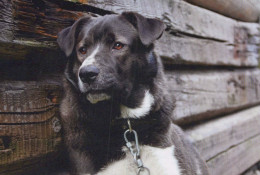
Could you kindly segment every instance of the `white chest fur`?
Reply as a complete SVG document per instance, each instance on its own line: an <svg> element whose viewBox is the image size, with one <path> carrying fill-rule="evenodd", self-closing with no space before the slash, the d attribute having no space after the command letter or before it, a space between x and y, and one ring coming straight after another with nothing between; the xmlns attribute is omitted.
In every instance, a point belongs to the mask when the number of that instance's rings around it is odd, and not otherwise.
<svg viewBox="0 0 260 175"><path fill-rule="evenodd" d="M142 102L139 107L134 108L130 108L126 106L122 105L121 106L121 117L124 118L140 118L144 116L149 113L151 109L153 104L154 104L154 98L152 94L151 94L148 89L146 92L145 90L145 94L143 99Z"/></svg>
<svg viewBox="0 0 260 175"><path fill-rule="evenodd" d="M150 175L181 175L181 171L178 164L178 161L174 155L174 146L169 147L165 148L159 148L148 146L142 146L140 147L141 151L141 158L145 167L149 168L150 172ZM102 170L96 175L136 175L137 171L137 167L132 156L131 155L127 149L126 153L126 157L124 159L117 161L113 162Z"/></svg>

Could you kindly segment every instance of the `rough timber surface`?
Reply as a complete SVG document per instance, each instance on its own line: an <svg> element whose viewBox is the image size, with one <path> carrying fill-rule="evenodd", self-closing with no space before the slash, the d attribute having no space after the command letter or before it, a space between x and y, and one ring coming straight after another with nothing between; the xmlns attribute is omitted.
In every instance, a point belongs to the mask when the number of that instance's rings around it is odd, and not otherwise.
<svg viewBox="0 0 260 175"><path fill-rule="evenodd" d="M195 144L202 156L204 160L209 160L213 158L217 155L224 152L230 148L238 145L248 139L260 134L260 106L256 106L245 110L216 119L207 122L202 124L200 124L185 130L186 134L188 134Z"/></svg>
<svg viewBox="0 0 260 175"><path fill-rule="evenodd" d="M191 3L205 8L216 12L224 15L241 21L250 22L258 22L260 14L260 5L258 0L245 0L247 1L241 0L185 0Z"/></svg>
<svg viewBox="0 0 260 175"><path fill-rule="evenodd" d="M51 57L55 59L57 50L56 40L58 32L67 26L73 24L74 21L83 15L88 13L65 10L60 7L56 4L48 1L36 0L31 1L27 0L15 0L11 1L7 0L0 0L0 7L1 10L0 15L0 28L0 45L1 59L24 59L30 57L36 56L38 54L42 54L46 57Z"/></svg>
<svg viewBox="0 0 260 175"><path fill-rule="evenodd" d="M7 174L15 171L20 172L28 169L32 169L39 165L44 165L48 155L55 154L58 150L59 145L61 141L60 135L59 108L58 110L59 99L61 98L62 90L60 82L56 79L52 77L51 79L41 79L37 81L14 81L6 80L0 82L0 159L0 174Z"/></svg>
<svg viewBox="0 0 260 175"><path fill-rule="evenodd" d="M236 40L236 44L228 44L225 42L220 42L212 40L206 39L201 39L193 37L182 35L181 34L174 36L166 32L156 43L155 51L163 60L165 64L169 64L171 65L176 64L207 65L230 66L254 66L258 65L258 61L259 53L258 55L259 48L258 43L253 43L253 41L249 40L247 34L243 29L239 31L244 34L240 38ZM243 41L248 42L244 45Z"/></svg>
<svg viewBox="0 0 260 175"><path fill-rule="evenodd" d="M39 123L18 125L4 125L0 124L0 175L18 174L25 171L34 169L38 167L46 165L48 159L52 160L56 159L57 153L59 151L61 140L60 133L56 131L58 131L60 126L58 126L55 122L58 116L57 116L46 122ZM52 154L52 158L47 158Z"/></svg>
<svg viewBox="0 0 260 175"><path fill-rule="evenodd" d="M211 175L237 175L242 173L250 167L260 161L260 135L259 135L244 141L244 142L229 149L213 158L207 162Z"/></svg>
<svg viewBox="0 0 260 175"><path fill-rule="evenodd" d="M148 17L156 17L161 19L168 25L167 34L158 42L157 49L158 51L167 64L187 64L210 65L241 66L258 66L259 37L258 24L248 23L240 23L207 10L191 5L183 1L175 0L177 1L154 1L151 4L150 0L134 1L120 1L116 0L102 1L96 1L92 0L88 1L80 1L81 3L59 0L52 1L48 0L36 0L32 1L24 0L13 0L15 1L0 0L0 6L2 10L0 13L1 20L0 21L1 30L0 37L0 59L26 59L29 57L36 58L35 55L41 55L41 59L45 59L49 58L56 59L57 55L56 35L62 29L72 24L75 20L84 15L89 15L96 16L93 13L100 15L115 13L120 13L123 11L136 11ZM169 42L175 42L176 44L169 44ZM215 55L211 53L218 51Z"/></svg>
<svg viewBox="0 0 260 175"><path fill-rule="evenodd" d="M172 30L202 37L219 40L226 41L230 43L234 43L234 28L247 27L251 25L248 23L241 23L234 20L210 11L190 4L182 0L172 0L156 1L144 0L139 1L117 0L98 0L100 1L92 0L85 1L79 0L66 0L71 2L75 2L99 8L116 13L120 13L124 11L132 11L137 12L144 15L148 17L159 18L166 22ZM255 26L259 26L256 23ZM257 33L258 31L254 29Z"/></svg>
<svg viewBox="0 0 260 175"><path fill-rule="evenodd" d="M234 111L239 109L258 104L260 103L260 70L256 69L245 69L247 70L221 71L208 71L204 70L198 71L171 71L166 74L170 92L176 98L176 107L174 111L173 120L180 124L184 124L219 115Z"/></svg>
<svg viewBox="0 0 260 175"><path fill-rule="evenodd" d="M0 82L0 124L6 124L42 122L47 120L53 116L54 116L57 111L58 107L58 102L61 97L62 92L61 83L56 79L32 81L22 82L24 81L12 81L8 80Z"/></svg>

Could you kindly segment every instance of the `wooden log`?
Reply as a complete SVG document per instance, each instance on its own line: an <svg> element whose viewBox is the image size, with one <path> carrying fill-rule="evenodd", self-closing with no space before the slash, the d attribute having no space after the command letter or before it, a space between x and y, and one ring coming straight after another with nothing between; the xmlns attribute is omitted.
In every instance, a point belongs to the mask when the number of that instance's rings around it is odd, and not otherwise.
<svg viewBox="0 0 260 175"><path fill-rule="evenodd" d="M5 81L1 82L0 87L0 123L8 124L15 123L19 123L42 122L47 120L54 115L57 110L57 106L62 94L62 89L60 80L55 75L53 79L45 79L37 81L29 81L25 82L19 81Z"/></svg>
<svg viewBox="0 0 260 175"><path fill-rule="evenodd" d="M259 86L260 78L260 70L256 69L251 70L222 71L205 71L201 72L193 71L175 71L167 72L167 79L169 86L170 93L176 98L176 106L173 117L174 121L180 124L186 124L203 119L223 114L260 103L260 84Z"/></svg>
<svg viewBox="0 0 260 175"><path fill-rule="evenodd" d="M61 137L60 133L61 127L59 120L59 111L58 106L62 91L60 80L53 76L48 79L40 79L37 81L2 81L0 84L0 157L0 174L5 174L13 172L17 173L28 169L32 169L40 165L46 165L48 155L54 156L58 151L61 141Z"/></svg>
<svg viewBox="0 0 260 175"><path fill-rule="evenodd" d="M258 44L250 44L248 43L248 39L246 35L241 36L240 39L237 39L236 45L230 45L225 42L217 42L219 41L201 39L182 35L176 36L170 35L172 34L165 33L161 39L156 43L155 49L157 54L160 55L164 63L170 65L183 64L190 65L204 65L233 66L254 66L258 65L258 56L259 58L258 50L259 52ZM254 38L251 42L258 42L258 38ZM249 44L245 44L240 41L245 41ZM241 29L240 32L244 32Z"/></svg>
<svg viewBox="0 0 260 175"><path fill-rule="evenodd" d="M44 166L48 165L49 156L47 155L52 155L52 162L57 156L59 151L61 140L60 129L61 127L58 118L58 114L49 120L41 123L24 124L20 124L6 125L0 124L0 140L2 140L4 146L0 150L0 174L7 174L15 172L24 172L28 170L34 169L35 167Z"/></svg>
<svg viewBox="0 0 260 175"><path fill-rule="evenodd" d="M185 132L189 135L195 144L198 149L202 154L203 160L209 160L221 153L224 152L230 148L244 142L248 139L260 134L260 106L256 106L245 110L216 119L210 121L199 125L188 128Z"/></svg>
<svg viewBox="0 0 260 175"><path fill-rule="evenodd" d="M61 8L56 4L46 1L38 1L16 0L12 1L6 0L0 0L0 6L1 10L0 15L1 20L0 21L1 32L0 35L0 45L1 59L26 59L30 56L31 57L35 57L38 55L43 55L42 57L48 58L50 57L54 59L57 58L57 47L56 40L58 32L67 26L71 25L77 19L87 13L76 11L70 10L65 10Z"/></svg>
<svg viewBox="0 0 260 175"><path fill-rule="evenodd" d="M254 137L249 139L244 142L229 149L213 158L207 162L211 175L235 175L243 173L243 172L251 166L260 161L260 135Z"/></svg>
<svg viewBox="0 0 260 175"><path fill-rule="evenodd" d="M249 22L258 22L260 14L260 5L258 0L246 0L248 1L240 0L185 0L193 4L216 12L229 17L242 21Z"/></svg>
<svg viewBox="0 0 260 175"><path fill-rule="evenodd" d="M41 55L41 59L57 59L57 55L56 34L63 28L72 24L74 20L83 15L90 14L90 12L97 13L102 15L110 13L119 13L126 10L130 10L138 12L149 17L158 17L163 20L168 26L168 32L158 45L157 49L162 55L166 63L177 64L223 65L232 66L258 66L258 61L259 37L258 24L239 23L233 20L203 9L194 6L182 1L156 1L152 3L148 0L136 1L120 1L116 0L104 1L90 1L78 3L59 0L52 1L46 0L37 1L17 0L12 1L0 0L0 6L4 13L0 13L3 21L0 21L0 26L4 26L0 35L0 59L26 59L29 57L33 58L37 55ZM218 51L217 54L213 54L214 48ZM169 44L169 42L175 42L175 44ZM154 6L158 7L154 11ZM15 11L15 13L10 12Z"/></svg>
<svg viewBox="0 0 260 175"><path fill-rule="evenodd" d="M246 23L240 23L234 20L210 11L199 7L194 6L182 0L177 0L155 1L151 2L150 0L133 1L123 0L101 0L97 1L93 0L84 1L80 0L64 0L76 3L80 3L84 5L87 5L116 13L120 13L124 11L132 11L137 12L144 15L148 17L159 18L165 21L166 24L174 31L181 32L210 39L214 39L224 41L231 43L235 42L234 41L234 28L238 27L238 28L242 27ZM254 25L259 26L256 24L252 24L252 28Z"/></svg>

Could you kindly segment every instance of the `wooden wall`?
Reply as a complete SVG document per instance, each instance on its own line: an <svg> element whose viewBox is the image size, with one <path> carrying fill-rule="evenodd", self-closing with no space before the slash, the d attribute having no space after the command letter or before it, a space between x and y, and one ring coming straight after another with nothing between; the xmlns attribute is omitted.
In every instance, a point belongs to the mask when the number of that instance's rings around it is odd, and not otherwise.
<svg viewBox="0 0 260 175"><path fill-rule="evenodd" d="M135 1L121 0L5 0L0 0L0 141L0 174L15 174L50 165L62 149L58 107L62 94L61 76L65 61L56 43L57 33L65 27L70 25L79 17L85 15L102 15L127 11L135 11L145 16L158 18L164 21L167 26L167 30L160 40L156 43L156 50L164 62L171 95L176 99L176 108L172 117L173 121L181 125L194 142L208 166L212 175L237 175L242 173L260 160L260 84L259 51L260 38L259 25L255 20L249 20L229 15L224 16L211 11L210 7L201 5L209 10L196 6L182 0L165 0L161 1L141 0ZM237 7L227 6L232 9Z"/></svg>

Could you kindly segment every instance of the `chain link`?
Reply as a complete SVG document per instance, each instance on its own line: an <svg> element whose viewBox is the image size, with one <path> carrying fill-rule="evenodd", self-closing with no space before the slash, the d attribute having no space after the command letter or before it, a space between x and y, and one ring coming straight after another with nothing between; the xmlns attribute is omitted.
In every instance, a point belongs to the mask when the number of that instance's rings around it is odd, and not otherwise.
<svg viewBox="0 0 260 175"><path fill-rule="evenodd" d="M137 175L141 175L141 172L146 172L150 175L150 172L148 168L144 167L143 163L140 156L140 150L139 145L137 132L136 131L132 129L131 125L130 120L126 121L128 122L129 129L127 129L124 133L124 137L126 144L126 145L134 159L135 162L138 168ZM128 134L134 134L135 142L135 143L130 142L128 138L127 137Z"/></svg>

